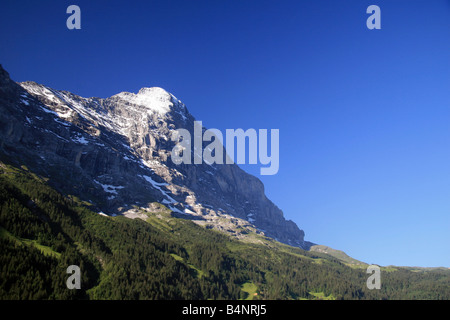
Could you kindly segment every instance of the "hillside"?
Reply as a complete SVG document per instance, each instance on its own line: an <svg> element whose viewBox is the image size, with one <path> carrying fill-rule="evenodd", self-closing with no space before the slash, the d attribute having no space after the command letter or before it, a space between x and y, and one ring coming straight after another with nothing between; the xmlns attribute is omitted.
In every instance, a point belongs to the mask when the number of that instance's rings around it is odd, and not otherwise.
<svg viewBox="0 0 450 320"><path fill-rule="evenodd" d="M91 211L92 204L70 195L64 196L48 185L46 177L37 175L24 166L20 168L10 165L11 159L2 156L0 168L0 239L2 250L0 256L2 275L0 279L0 299L7 299L450 299L450 270L435 269L421 272L400 267L382 268L382 286L380 290L367 290L366 285L367 275L364 268L355 268L328 254L308 251L283 244L257 233L248 234L247 241L196 224L191 220L174 217L173 212L162 204L153 203L154 212L142 210L139 214L141 218L131 219L121 216L107 216ZM65 285L67 277L66 267L73 264L79 265L83 276L81 290L68 290Z"/></svg>
<svg viewBox="0 0 450 320"><path fill-rule="evenodd" d="M9 74L0 67L0 153L16 161L16 166L25 165L34 172L47 177L49 185L63 194L71 194L91 203L97 212L101 211L108 215L134 216L136 207L151 211L151 201L161 203L178 215L187 217L199 224L207 225L217 230L240 235L239 230L250 228L289 245L306 248L305 233L292 221L285 219L281 210L265 196L263 183L257 178L247 173L236 164L198 161L196 149L204 150L208 148L226 157L225 149L220 142L213 148L201 137L207 130L189 112L186 106L173 95L161 88L143 88L137 93L123 92L108 98L85 98L69 92L55 89L31 81L18 83L10 79ZM175 163L172 159L176 147L180 147L173 137L178 134L181 129L195 139L200 136L200 143L189 143L189 151L184 151L190 163Z"/></svg>

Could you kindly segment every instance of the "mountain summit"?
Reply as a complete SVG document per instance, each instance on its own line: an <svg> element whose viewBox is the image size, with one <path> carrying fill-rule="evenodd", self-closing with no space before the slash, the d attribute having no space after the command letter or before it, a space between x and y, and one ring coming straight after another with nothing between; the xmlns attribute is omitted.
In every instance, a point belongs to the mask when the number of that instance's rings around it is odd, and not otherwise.
<svg viewBox="0 0 450 320"><path fill-rule="evenodd" d="M143 88L137 93L122 92L106 99L96 98L84 98L69 92L56 90L34 82L17 83L11 80L7 72L0 66L0 157L16 164L25 165L34 172L48 179L48 183L66 195L77 196L99 212L108 215L124 215L131 218L141 218L144 211L156 211L161 204L170 209L175 216L192 220L198 224L226 232L238 238L244 238L251 231L261 234L287 244L307 249L312 245L304 240L304 233L294 222L285 220L282 211L265 196L263 183L234 164L174 164L171 160L171 151L175 144L171 139L172 131L183 127L193 133L195 120L182 102L161 88Z"/></svg>
<svg viewBox="0 0 450 320"><path fill-rule="evenodd" d="M173 107L181 104L182 103L172 95L163 89L158 87L153 87L149 88L141 88L137 94L127 92L123 92L113 96L114 97L124 101L125 105L127 103L146 107L150 113L155 112L163 115L169 112L173 111Z"/></svg>

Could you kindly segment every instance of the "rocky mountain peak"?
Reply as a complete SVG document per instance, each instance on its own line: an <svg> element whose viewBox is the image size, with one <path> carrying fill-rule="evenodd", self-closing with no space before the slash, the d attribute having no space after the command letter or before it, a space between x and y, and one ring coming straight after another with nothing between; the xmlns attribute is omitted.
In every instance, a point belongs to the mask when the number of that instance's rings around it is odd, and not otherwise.
<svg viewBox="0 0 450 320"><path fill-rule="evenodd" d="M144 87L140 89L137 95L140 96L152 96L159 97L163 99L167 99L167 97L170 101L171 95L171 94L164 89L160 87Z"/></svg>
<svg viewBox="0 0 450 320"><path fill-rule="evenodd" d="M145 87L140 89L138 93L136 94L128 92L122 92L118 94L111 97L111 99L116 99L126 105L134 104L134 105L143 107L150 113L154 112L164 115L169 112L173 111L175 107L178 108L182 103L171 94L165 90L159 87Z"/></svg>
<svg viewBox="0 0 450 320"><path fill-rule="evenodd" d="M0 92L0 111L3 115L0 121L0 158L26 165L35 172L45 177L51 185L65 194L75 195L88 203L99 212L114 215L120 214L132 218L146 217L144 212L153 210L156 202L166 206L175 216L192 220L201 225L223 231L239 238L248 238L248 234L260 233L291 245L307 248L308 243L304 241L304 233L293 221L286 221L281 210L265 196L262 181L246 173L235 164L211 165L204 163L196 165L174 164L170 156L174 143L170 138L172 131L182 127L192 131L194 118L180 101L161 87L143 88L137 93L122 92L109 98L84 98L66 91L60 91L32 82L16 83L8 79L6 71L0 70L0 85L9 90Z"/></svg>

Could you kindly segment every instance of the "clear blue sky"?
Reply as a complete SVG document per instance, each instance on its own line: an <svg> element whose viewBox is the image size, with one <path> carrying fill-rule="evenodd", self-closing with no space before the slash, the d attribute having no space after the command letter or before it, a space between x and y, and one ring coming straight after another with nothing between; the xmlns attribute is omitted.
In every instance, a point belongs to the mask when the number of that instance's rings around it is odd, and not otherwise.
<svg viewBox="0 0 450 320"><path fill-rule="evenodd" d="M2 0L0 4L0 62L16 81L31 80L86 96L107 97L122 91L137 92L141 87L161 86L185 102L192 114L207 127L220 129L253 128L280 129L280 172L273 176L260 176L265 185L268 197L305 231L307 240L342 250L362 261L384 265L450 266L450 0L378 0L250 1L246 0L162 1L40 1ZM81 7L81 30L68 30L66 8L73 3ZM381 30L368 30L366 9L371 3L381 7ZM254 175L259 175L259 166L245 165L245 169Z"/></svg>

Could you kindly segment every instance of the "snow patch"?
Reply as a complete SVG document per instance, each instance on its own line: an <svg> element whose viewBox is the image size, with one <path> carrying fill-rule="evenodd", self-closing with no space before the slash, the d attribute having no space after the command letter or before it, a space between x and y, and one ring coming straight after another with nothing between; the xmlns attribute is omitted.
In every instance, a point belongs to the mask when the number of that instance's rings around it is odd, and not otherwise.
<svg viewBox="0 0 450 320"><path fill-rule="evenodd" d="M75 142L79 144L87 145L90 142L87 140L82 136L78 136L78 137L72 139L73 142Z"/></svg>
<svg viewBox="0 0 450 320"><path fill-rule="evenodd" d="M155 181L150 177L145 175L138 175L141 177L151 184L155 189L159 190L166 199L165 198L162 202L165 204L173 204L177 202L177 201L167 194L168 193L160 188L163 186L165 186L169 184L167 183L159 183Z"/></svg>
<svg viewBox="0 0 450 320"><path fill-rule="evenodd" d="M100 185L106 193L110 193L116 195L119 193L116 191L124 188L124 186L115 186L111 185L103 184L94 179L93 181Z"/></svg>
<svg viewBox="0 0 450 320"><path fill-rule="evenodd" d="M65 122L65 121L58 118L54 118L54 121L62 125L67 127L71 126L71 123Z"/></svg>
<svg viewBox="0 0 450 320"><path fill-rule="evenodd" d="M189 215L189 214L182 211L175 207L168 205L170 206L168 206L171 211L179 213L185 215Z"/></svg>
<svg viewBox="0 0 450 320"><path fill-rule="evenodd" d="M47 113L52 114L59 117L58 113L54 112L56 111L50 110L42 106L39 107L43 110L43 111Z"/></svg>
<svg viewBox="0 0 450 320"><path fill-rule="evenodd" d="M136 105L140 105L146 107L150 111L157 112L161 114L165 114L170 111L173 106L172 98L171 94L170 94L163 89L158 87L153 87L151 88L143 88L136 94L127 92L123 92L118 94L114 96L120 98L129 102Z"/></svg>

